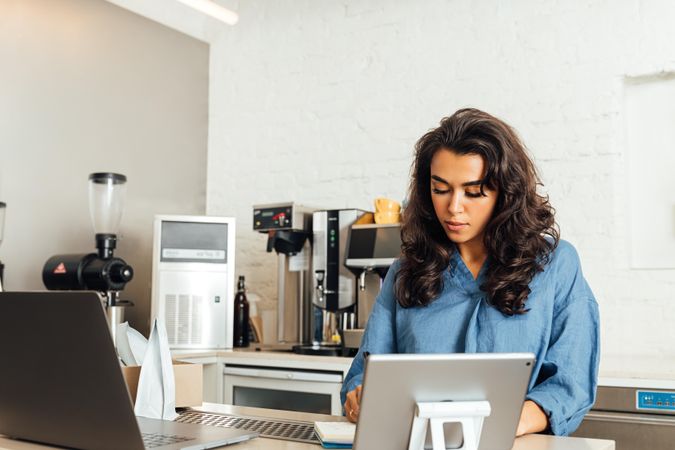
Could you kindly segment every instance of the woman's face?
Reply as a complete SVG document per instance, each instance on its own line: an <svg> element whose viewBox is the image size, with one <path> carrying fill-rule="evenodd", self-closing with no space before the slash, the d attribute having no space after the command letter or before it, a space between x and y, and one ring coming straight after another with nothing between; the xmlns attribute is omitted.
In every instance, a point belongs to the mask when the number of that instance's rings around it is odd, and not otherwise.
<svg viewBox="0 0 675 450"><path fill-rule="evenodd" d="M481 156L473 154L459 155L443 147L435 153L432 159L430 168L431 176L431 197L437 218L451 241L459 245L482 242L484 231L492 215L497 199L497 191L484 187L485 196L481 194L480 187L485 174L485 163Z"/></svg>

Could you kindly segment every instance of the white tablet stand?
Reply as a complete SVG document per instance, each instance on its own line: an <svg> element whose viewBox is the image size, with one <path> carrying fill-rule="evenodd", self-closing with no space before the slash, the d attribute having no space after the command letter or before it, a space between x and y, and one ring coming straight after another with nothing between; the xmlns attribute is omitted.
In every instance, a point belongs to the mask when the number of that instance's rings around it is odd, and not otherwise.
<svg viewBox="0 0 675 450"><path fill-rule="evenodd" d="M456 422L462 424L463 434L463 445L459 450L477 450L479 444L484 418L490 415L491 411L490 403L486 401L465 401L455 402L449 401L447 402L418 402L416 408L412 426L408 450L424 450L427 429L430 423L433 450L445 450L445 439L443 427L444 423Z"/></svg>

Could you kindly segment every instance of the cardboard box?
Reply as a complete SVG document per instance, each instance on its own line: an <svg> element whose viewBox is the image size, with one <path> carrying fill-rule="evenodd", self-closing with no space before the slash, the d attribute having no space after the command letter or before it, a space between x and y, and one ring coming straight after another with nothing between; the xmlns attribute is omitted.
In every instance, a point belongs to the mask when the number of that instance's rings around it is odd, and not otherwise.
<svg viewBox="0 0 675 450"><path fill-rule="evenodd" d="M203 368L201 364L196 364L174 361L173 364L176 392L176 407L180 407L201 406L203 399ZM138 384L140 374L141 366L122 366L122 372L130 393L132 400L135 403Z"/></svg>

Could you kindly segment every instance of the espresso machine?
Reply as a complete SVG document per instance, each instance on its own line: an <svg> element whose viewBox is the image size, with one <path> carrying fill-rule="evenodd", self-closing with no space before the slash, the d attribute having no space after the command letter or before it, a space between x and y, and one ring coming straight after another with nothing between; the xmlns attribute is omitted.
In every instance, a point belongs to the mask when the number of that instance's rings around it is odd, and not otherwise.
<svg viewBox="0 0 675 450"><path fill-rule="evenodd" d="M358 323L358 294L354 286L352 273L344 264L347 253L348 236L350 227L356 223L373 222L373 213L357 209L316 211L313 216L313 247L312 270L314 284L313 295L314 312L313 317L314 343L324 347L342 349L342 334L343 330L356 328Z"/></svg>
<svg viewBox="0 0 675 450"><path fill-rule="evenodd" d="M114 173L92 173L89 177L89 201L90 213L95 233L96 253L55 255L48 259L43 268L42 277L45 287L50 290L91 290L99 292L105 307L114 343L117 324L123 321L124 309L129 306L134 306L132 302L119 300L119 293L133 277L133 268L122 259L114 256L126 189L126 176Z"/></svg>
<svg viewBox="0 0 675 450"><path fill-rule="evenodd" d="M277 343L295 349L300 346L311 344L311 277L309 276L310 262L312 255L312 213L314 209L290 202L286 203L253 205L253 230L267 234L267 252L276 251L277 258Z"/></svg>
<svg viewBox="0 0 675 450"><path fill-rule="evenodd" d="M390 224L376 224L355 224L350 227L345 261L344 265L351 271L355 278L358 312L357 325L353 330L344 330L344 347L349 348L358 348L365 327L376 297L378 295L385 277L390 267L401 254L401 230L400 223Z"/></svg>
<svg viewBox="0 0 675 450"><path fill-rule="evenodd" d="M0 245L2 244L4 228L4 222L6 207L6 203L0 201ZM0 292L4 291L3 290L3 286L4 266L0 260Z"/></svg>

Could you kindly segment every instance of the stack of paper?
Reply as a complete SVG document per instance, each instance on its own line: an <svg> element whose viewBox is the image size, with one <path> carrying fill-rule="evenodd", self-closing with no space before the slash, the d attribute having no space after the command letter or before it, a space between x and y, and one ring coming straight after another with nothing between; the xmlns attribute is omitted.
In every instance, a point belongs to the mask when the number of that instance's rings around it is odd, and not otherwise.
<svg viewBox="0 0 675 450"><path fill-rule="evenodd" d="M315 426L314 426L316 434L324 448L351 448L355 437L356 425L349 422L315 422Z"/></svg>

